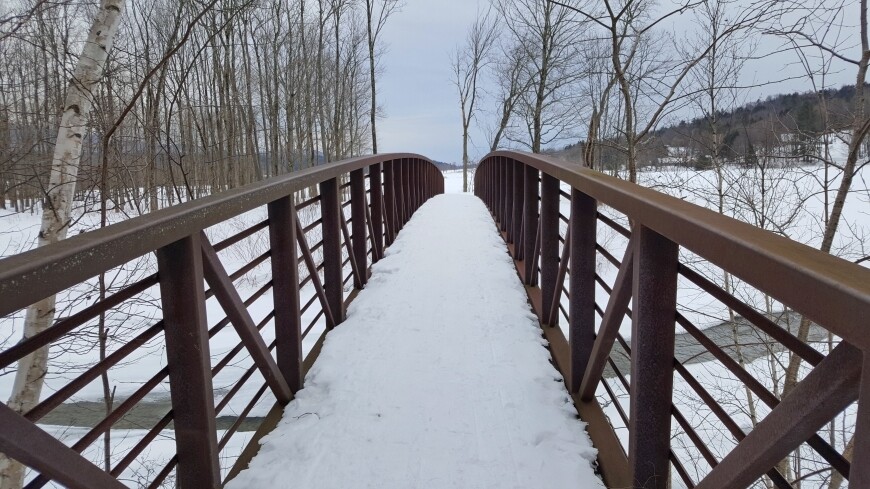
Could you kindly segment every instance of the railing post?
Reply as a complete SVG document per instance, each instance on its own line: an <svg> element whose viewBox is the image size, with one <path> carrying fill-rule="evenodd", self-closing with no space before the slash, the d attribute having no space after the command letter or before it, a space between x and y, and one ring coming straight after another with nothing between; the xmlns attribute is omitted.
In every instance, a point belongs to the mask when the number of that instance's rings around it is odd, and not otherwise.
<svg viewBox="0 0 870 489"><path fill-rule="evenodd" d="M214 401L203 282L203 268L199 232L157 250L157 255L171 396L178 462L177 481L180 487L220 488L221 481L216 434Z"/></svg>
<svg viewBox="0 0 870 489"><path fill-rule="evenodd" d="M404 178L406 171L406 159L401 159L394 163L396 210L396 235L404 227L405 203L405 189Z"/></svg>
<svg viewBox="0 0 870 489"><path fill-rule="evenodd" d="M407 160L406 167L407 173L405 177L406 189L406 211L405 222L408 221L415 208L414 180L416 160L412 158Z"/></svg>
<svg viewBox="0 0 870 489"><path fill-rule="evenodd" d="M396 234L396 197L394 161L388 161L384 163L384 211L385 209L384 223L386 227L386 246L391 245L395 238Z"/></svg>
<svg viewBox="0 0 870 489"><path fill-rule="evenodd" d="M490 180L491 190L491 209L494 216L496 216L497 225L500 226L500 215L498 203L500 193L498 176L499 170L498 158L494 158L490 166L491 168Z"/></svg>
<svg viewBox="0 0 870 489"><path fill-rule="evenodd" d="M366 199L365 178L363 169L359 169L351 172L350 176L351 182L351 209L352 247L359 274L355 279L354 287L358 289L362 289L367 281L367 243L366 208L367 204Z"/></svg>
<svg viewBox="0 0 870 489"><path fill-rule="evenodd" d="M553 326L558 324L558 313L549 318L553 301L558 301L561 295L561 290L556 291L560 257L559 252L559 240L560 234L559 209L560 195L559 180L543 172L541 186L541 208L540 213L541 237L540 254L542 307L541 312L541 323Z"/></svg>
<svg viewBox="0 0 870 489"><path fill-rule="evenodd" d="M670 487L669 457L671 433L671 418L678 262L678 245L644 226L638 224L632 232L638 234L634 254L632 344L630 399L629 459L635 487L647 489L666 489Z"/></svg>
<svg viewBox="0 0 870 489"><path fill-rule="evenodd" d="M538 221L539 171L527 164L524 170L524 185L523 198L524 204L523 221L524 219L523 239L524 281L525 285L533 285L535 281L535 248L538 226Z"/></svg>
<svg viewBox="0 0 870 489"><path fill-rule="evenodd" d="M499 231L503 231L505 228L503 209L502 202L504 198L503 175L503 169L502 158L500 157L495 159L494 170L495 170L494 179L495 197L493 209L494 213L497 217L497 223Z"/></svg>
<svg viewBox="0 0 870 489"><path fill-rule="evenodd" d="M521 259L522 239L520 233L521 233L523 210L523 180L524 176L523 169L523 165L518 161L513 161L512 164L513 169L512 174L512 214L513 228L511 237L511 241L515 246L515 253L518 259Z"/></svg>
<svg viewBox="0 0 870 489"><path fill-rule="evenodd" d="M421 193L422 195L421 183L423 179L422 172L422 161L418 159L414 159L414 172L413 174L414 178L413 182L414 202L414 212L422 205Z"/></svg>
<svg viewBox="0 0 870 489"><path fill-rule="evenodd" d="M372 261L376 262L383 257L384 243L384 208L382 182L382 165L378 163L369 166L370 206L374 244L372 256Z"/></svg>
<svg viewBox="0 0 870 489"><path fill-rule="evenodd" d="M863 354L863 366L860 380L858 408L853 456L852 460L858 462L851 465L850 474L850 487L859 488L865 488L870 487L870 465L866 461L870 460L870 352L866 351Z"/></svg>
<svg viewBox="0 0 870 489"><path fill-rule="evenodd" d="M302 348L297 242L295 236L296 224L296 213L292 195L268 203L268 209L273 299L275 315L276 362L290 389L294 394L303 387Z"/></svg>
<svg viewBox="0 0 870 489"><path fill-rule="evenodd" d="M513 215L512 204L515 196L512 194L513 186L513 165L511 161L505 157L501 160L504 167L505 176L502 183L505 195L502 212L504 216L505 224L504 228L507 242L512 242L513 224Z"/></svg>
<svg viewBox="0 0 870 489"><path fill-rule="evenodd" d="M577 392L580 388L583 377L587 367L595 339L595 298L597 207L595 199L573 188L571 198L571 212L569 220L570 249L569 302L569 340L571 356L570 392Z"/></svg>
<svg viewBox="0 0 870 489"><path fill-rule="evenodd" d="M327 320L327 327L332 328L344 321L341 238L342 239L340 219L343 219L339 197L338 184L338 179L334 178L320 183L320 201L322 218L323 260L324 288L328 304L333 315L334 322Z"/></svg>

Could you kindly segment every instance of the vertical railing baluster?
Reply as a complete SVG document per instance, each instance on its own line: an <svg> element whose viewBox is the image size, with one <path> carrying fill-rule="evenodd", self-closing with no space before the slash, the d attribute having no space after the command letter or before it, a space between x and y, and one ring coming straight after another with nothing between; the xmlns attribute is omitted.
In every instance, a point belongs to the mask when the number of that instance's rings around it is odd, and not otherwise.
<svg viewBox="0 0 870 489"><path fill-rule="evenodd" d="M637 236L634 258L631 375L630 398L629 461L636 487L647 489L665 489L670 487L669 458L671 431L671 417L678 261L678 244L639 224L633 231Z"/></svg>
<svg viewBox="0 0 870 489"><path fill-rule="evenodd" d="M323 244L322 248L323 262L324 289L329 306L332 311L334 321L327 320L327 327L332 328L344 321L343 293L342 248L341 220L343 218L339 196L339 187L337 177L320 183L320 201L322 220L321 226Z"/></svg>
<svg viewBox="0 0 870 489"><path fill-rule="evenodd" d="M296 225L296 214L292 196L288 196L269 203L268 210L273 299L275 315L276 364L294 395L303 385L301 324L297 244L295 235Z"/></svg>
<svg viewBox="0 0 870 489"><path fill-rule="evenodd" d="M526 164L524 171L524 203L523 216L524 222L523 239L524 283L528 285L534 285L536 272L535 267L536 258L535 253L536 241L538 229L539 196L539 171L531 166Z"/></svg>
<svg viewBox="0 0 870 489"><path fill-rule="evenodd" d="M571 357L570 391L575 393L579 390L595 340L595 298L597 207L595 199L573 188L571 194L571 212L569 220L570 248L569 302L569 342Z"/></svg>
<svg viewBox="0 0 870 489"><path fill-rule="evenodd" d="M367 281L367 272L368 268L367 259L368 238L367 234L366 217L366 208L367 204L366 200L365 177L363 168L351 172L350 176L351 182L351 215L352 249L359 273L354 280L354 285L356 289L362 289Z"/></svg>
<svg viewBox="0 0 870 489"><path fill-rule="evenodd" d="M560 195L559 180L545 173L542 175L540 220L541 232L540 256L541 278L540 282L542 303L541 312L541 320L543 324L554 325L558 324L558 314L549 318L552 304L560 298L561 286L557 291L556 282L559 266L559 240L560 234L559 207Z"/></svg>
<svg viewBox="0 0 870 489"><path fill-rule="evenodd" d="M221 483L210 358L203 280L203 268L199 232L157 250L157 255L171 397L178 464L177 471L177 482L180 487L220 488Z"/></svg>
<svg viewBox="0 0 870 489"><path fill-rule="evenodd" d="M372 257L373 264L383 257L384 243L384 207L382 183L382 164L374 164L369 166L369 182L370 194L369 194L371 218L372 232L374 244L373 248Z"/></svg>

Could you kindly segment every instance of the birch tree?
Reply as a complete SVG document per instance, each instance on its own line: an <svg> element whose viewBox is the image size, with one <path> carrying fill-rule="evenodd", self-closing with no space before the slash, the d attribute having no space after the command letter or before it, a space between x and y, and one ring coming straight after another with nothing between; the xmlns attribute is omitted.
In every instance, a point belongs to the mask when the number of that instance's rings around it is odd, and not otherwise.
<svg viewBox="0 0 870 489"><path fill-rule="evenodd" d="M114 40L124 6L124 0L103 0L95 17L72 77L69 84L52 161L50 182L37 245L42 247L64 239L69 229L72 206L86 125L92 109L95 89L101 77ZM23 358L19 363L11 396L7 405L18 413L25 413L38 403L48 366L48 345ZM24 337L29 338L45 330L53 323L56 296L50 296L29 307L26 312ZM2 454L0 458L0 489L19 489L23 482L24 466Z"/></svg>

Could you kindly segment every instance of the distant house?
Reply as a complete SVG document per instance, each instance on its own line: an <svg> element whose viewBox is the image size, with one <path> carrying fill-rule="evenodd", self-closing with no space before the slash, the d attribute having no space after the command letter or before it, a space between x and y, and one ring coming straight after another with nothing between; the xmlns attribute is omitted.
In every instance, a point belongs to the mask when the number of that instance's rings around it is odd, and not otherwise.
<svg viewBox="0 0 870 489"><path fill-rule="evenodd" d="M657 162L658 166L693 166L698 156L698 151L692 148L683 146L666 146L667 156L657 158Z"/></svg>

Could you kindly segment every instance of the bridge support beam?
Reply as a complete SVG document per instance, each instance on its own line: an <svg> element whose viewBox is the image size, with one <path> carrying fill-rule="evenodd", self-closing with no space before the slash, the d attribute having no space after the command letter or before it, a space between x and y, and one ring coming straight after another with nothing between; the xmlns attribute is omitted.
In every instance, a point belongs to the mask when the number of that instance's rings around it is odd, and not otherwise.
<svg viewBox="0 0 870 489"><path fill-rule="evenodd" d="M405 206L406 174L407 172L406 167L407 159L401 159L393 162L393 167L395 183L396 224L395 231L396 235L404 227L405 219Z"/></svg>
<svg viewBox="0 0 870 489"><path fill-rule="evenodd" d="M362 289L367 281L367 250L368 246L366 219L366 205L367 207L364 170L360 169L350 173L351 187L351 207L352 247L354 258L359 272L355 277L355 281L354 285L356 289Z"/></svg>
<svg viewBox="0 0 870 489"><path fill-rule="evenodd" d="M298 255L296 235L296 213L292 196L288 196L267 204L271 253L270 257L273 281L273 299L275 314L276 362L290 389L294 394L303 387L302 348L298 261Z"/></svg>
<svg viewBox="0 0 870 489"><path fill-rule="evenodd" d="M221 488L221 481L216 434L214 401L203 283L203 268L200 237L198 233L161 248L156 252L158 263L172 407L178 460L177 481L180 487Z"/></svg>
<svg viewBox="0 0 870 489"><path fill-rule="evenodd" d="M343 216L339 199L339 187L337 177L320 183L320 201L322 217L323 260L324 288L326 299L333 316L332 321L327 317L327 328L333 328L344 321L343 286L341 240L342 239L341 224Z"/></svg>
<svg viewBox="0 0 870 489"><path fill-rule="evenodd" d="M386 228L386 246L391 245L395 238L396 234L396 211L395 178L394 168L396 165L394 161L388 161L383 163L384 171L384 224Z"/></svg>
<svg viewBox="0 0 870 489"><path fill-rule="evenodd" d="M541 288L542 298L542 312L541 323L553 326L558 324L558 314L550 314L554 301L558 301L561 295L561 284L557 284L557 280L559 268L559 240L560 236L559 209L560 193L559 182L556 178L543 173L541 185L541 197L540 224L541 228L540 245Z"/></svg>
<svg viewBox="0 0 870 489"><path fill-rule="evenodd" d="M512 187L512 229L509 238L511 243L515 244L516 257L521 260L521 243L522 241L521 234L523 214L523 184L524 172L522 163L513 160L512 165L512 181L510 184Z"/></svg>
<svg viewBox="0 0 870 489"><path fill-rule="evenodd" d="M382 164L374 164L369 167L370 208L371 214L373 250L372 257L372 263L376 262L383 257L384 245L384 217L385 219L382 180Z"/></svg>
<svg viewBox="0 0 870 489"><path fill-rule="evenodd" d="M536 272L535 268L536 258L536 243L538 227L539 193L539 171L530 166L525 166L524 170L523 225L523 258L525 266L524 269L524 284L533 286L536 282L535 278Z"/></svg>
<svg viewBox="0 0 870 489"><path fill-rule="evenodd" d="M595 300L597 205L595 199L573 188L571 198L571 211L569 223L570 244L570 268L572 272L569 276L569 338L571 358L570 392L575 393L579 390L587 368L595 340Z"/></svg>
<svg viewBox="0 0 870 489"><path fill-rule="evenodd" d="M671 430L671 420L678 261L678 245L646 227L639 224L633 231L637 236L634 252L633 291L632 352L630 394L629 462L636 488L651 489L666 489L670 487L670 468L669 461Z"/></svg>

